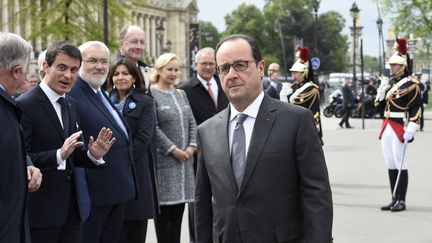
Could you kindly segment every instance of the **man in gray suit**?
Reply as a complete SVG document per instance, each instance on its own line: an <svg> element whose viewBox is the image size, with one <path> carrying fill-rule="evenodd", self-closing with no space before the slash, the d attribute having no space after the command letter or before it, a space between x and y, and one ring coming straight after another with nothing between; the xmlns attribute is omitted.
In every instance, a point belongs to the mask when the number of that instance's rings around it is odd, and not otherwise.
<svg viewBox="0 0 432 243"><path fill-rule="evenodd" d="M282 84L279 80L280 74L280 65L277 63L271 63L268 67L268 79L264 79L262 83L263 83L263 88L266 93L271 97L276 99L280 99L280 93L282 89Z"/></svg>
<svg viewBox="0 0 432 243"><path fill-rule="evenodd" d="M197 177L195 203L195 222L196 242L201 243L219 242L230 243L271 243L281 242L316 243L332 242L332 220L333 216L331 191L324 157L317 131L314 125L312 113L304 108L288 104L271 98L263 92L261 80L265 66L259 47L252 37L241 35L231 35L221 40L216 49L217 70L221 78L221 84L231 103L228 108L206 121L199 127L198 136L199 144Z"/></svg>

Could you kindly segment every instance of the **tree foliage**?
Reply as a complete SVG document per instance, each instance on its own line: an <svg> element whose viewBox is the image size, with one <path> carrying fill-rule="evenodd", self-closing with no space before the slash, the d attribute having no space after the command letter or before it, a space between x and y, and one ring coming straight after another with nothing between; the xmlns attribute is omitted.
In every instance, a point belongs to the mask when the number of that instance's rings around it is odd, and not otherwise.
<svg viewBox="0 0 432 243"><path fill-rule="evenodd" d="M31 32L27 39L33 39L37 37L47 38L48 36L54 40L65 40L78 43L83 40L98 40L103 41L103 33L104 29L103 18L103 1L99 0L19 0L20 7L19 18L20 23L27 19L31 24ZM108 26L112 27L117 26L114 19L130 18L129 9L133 6L145 4L145 0L134 0L132 1L108 1ZM117 40L116 31L109 30L110 48L116 48L118 43L112 40Z"/></svg>
<svg viewBox="0 0 432 243"><path fill-rule="evenodd" d="M265 22L264 17L261 11L255 5L251 4L247 4L243 3L235 10L232 13L225 16L226 32L225 30L224 35L237 34L245 34L253 37L262 45L266 43L266 37L264 33L265 27Z"/></svg>
<svg viewBox="0 0 432 243"><path fill-rule="evenodd" d="M202 21L200 21L199 23L200 43L200 48L209 47L215 48L220 38L220 34L216 27L210 22Z"/></svg>
<svg viewBox="0 0 432 243"><path fill-rule="evenodd" d="M428 0L383 0L381 5L386 13L391 14L395 16L392 20L397 32L401 35L407 36L411 33L415 33L415 36L423 38L427 42L432 43L432 37L431 35L432 31L432 1Z"/></svg>

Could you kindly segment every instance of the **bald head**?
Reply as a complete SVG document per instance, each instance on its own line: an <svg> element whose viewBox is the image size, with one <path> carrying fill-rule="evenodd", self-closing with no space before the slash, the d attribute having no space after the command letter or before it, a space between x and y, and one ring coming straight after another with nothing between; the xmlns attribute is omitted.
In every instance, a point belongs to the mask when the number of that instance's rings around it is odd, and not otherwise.
<svg viewBox="0 0 432 243"><path fill-rule="evenodd" d="M145 34L144 30L140 27L135 25L129 25L124 27L123 27L120 33L119 37L120 49L120 53L124 56L132 60L137 63L144 55L145 43Z"/></svg>

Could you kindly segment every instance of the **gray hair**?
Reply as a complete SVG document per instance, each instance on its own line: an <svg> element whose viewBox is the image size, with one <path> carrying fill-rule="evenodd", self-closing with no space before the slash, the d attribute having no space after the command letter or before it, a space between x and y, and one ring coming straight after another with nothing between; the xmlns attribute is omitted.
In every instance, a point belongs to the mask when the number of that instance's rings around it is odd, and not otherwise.
<svg viewBox="0 0 432 243"><path fill-rule="evenodd" d="M103 48L109 56L110 54L109 48L102 42L98 41L90 41L86 42L81 45L80 45L78 49L79 49L82 55L91 47L95 46L99 46Z"/></svg>
<svg viewBox="0 0 432 243"><path fill-rule="evenodd" d="M209 47L206 47L201 49L196 53L195 58L195 63L197 63L200 58L203 55L201 54L207 53L212 54L210 55L214 56L215 50L213 48Z"/></svg>
<svg viewBox="0 0 432 243"><path fill-rule="evenodd" d="M10 70L16 66L22 66L23 70L27 70L29 63L29 58L32 51L32 46L20 36L16 34L5 32L0 32L0 69L6 70Z"/></svg>

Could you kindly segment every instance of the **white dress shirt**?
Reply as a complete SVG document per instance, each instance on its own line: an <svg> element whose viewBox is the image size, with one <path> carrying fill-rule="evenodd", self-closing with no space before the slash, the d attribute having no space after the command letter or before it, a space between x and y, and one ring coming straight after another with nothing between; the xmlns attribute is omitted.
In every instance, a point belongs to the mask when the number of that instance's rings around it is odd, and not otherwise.
<svg viewBox="0 0 432 243"><path fill-rule="evenodd" d="M217 105L218 97L219 88L216 81L213 76L210 81L208 81L204 79L199 75L197 73L197 77L198 79L207 90L208 90L208 85L207 83L209 82L211 86L211 88L215 102Z"/></svg>
<svg viewBox="0 0 432 243"><path fill-rule="evenodd" d="M242 112L237 111L230 102L230 119L228 131L229 131L229 147L231 153L232 147L232 143L234 131L237 121L236 116L240 113L246 114L248 116L243 123L243 125L245 132L245 139L246 137L245 146L245 158L247 158L248 149L256 118L264 96L264 92L262 91L252 103Z"/></svg>
<svg viewBox="0 0 432 243"><path fill-rule="evenodd" d="M54 108L61 125L63 126L61 115L61 105L56 101L61 97L65 98L65 94L61 95L58 94L54 91L43 81L39 85L42 90L47 96ZM61 159L61 153L60 155L61 148L56 151L57 167L58 170L65 170L66 168L66 160ZM98 160L96 160L87 150L87 155L91 161L97 165L100 165L105 163L106 162L102 158Z"/></svg>

